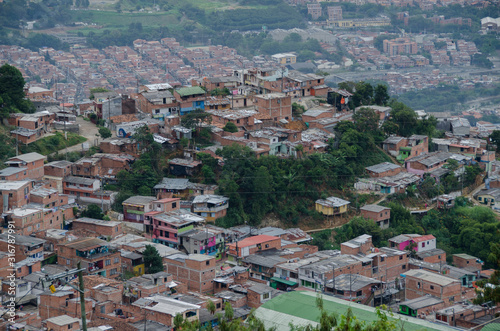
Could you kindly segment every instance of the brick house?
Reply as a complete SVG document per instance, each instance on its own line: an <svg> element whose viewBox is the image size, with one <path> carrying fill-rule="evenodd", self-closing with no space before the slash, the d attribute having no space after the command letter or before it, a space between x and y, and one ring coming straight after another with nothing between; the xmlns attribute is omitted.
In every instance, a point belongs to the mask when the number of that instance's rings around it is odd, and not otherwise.
<svg viewBox="0 0 500 331"><path fill-rule="evenodd" d="M145 271L145 267L143 259L143 255L136 252L132 252L125 250L120 250L122 263L123 271L127 271L132 273L137 276L143 275Z"/></svg>
<svg viewBox="0 0 500 331"><path fill-rule="evenodd" d="M48 330L55 331L76 331L80 330L80 319L75 318L67 315L58 316L46 319L43 323Z"/></svg>
<svg viewBox="0 0 500 331"><path fill-rule="evenodd" d="M378 205L366 205L360 208L361 214L364 218L370 219L374 221L379 225L381 229L386 229L389 227L390 213L390 208Z"/></svg>
<svg viewBox="0 0 500 331"><path fill-rule="evenodd" d="M74 217L72 208L58 208L54 209L32 208L18 208L11 211L7 214L6 221L14 224L17 234L26 235L26 236L51 229L62 229L63 221L71 219Z"/></svg>
<svg viewBox="0 0 500 331"><path fill-rule="evenodd" d="M65 195L61 195L57 189L51 188L40 187L31 191L30 197L31 201L30 202L38 204L46 208L50 208L61 207L67 205L69 201L68 196Z"/></svg>
<svg viewBox="0 0 500 331"><path fill-rule="evenodd" d="M55 161L48 163L44 165L44 178L48 176L50 177L54 177L63 178L67 176L71 175L71 167L73 163L68 161L63 160L61 161Z"/></svg>
<svg viewBox="0 0 500 331"><path fill-rule="evenodd" d="M451 153L443 152L435 152L433 153L425 154L413 157L405 161L405 166L408 172L416 174L422 177L424 174L440 168L445 164L452 155Z"/></svg>
<svg viewBox="0 0 500 331"><path fill-rule="evenodd" d="M204 218L183 210L173 210L175 211L163 212L159 212L155 211L145 214L145 218L144 223L146 227L146 232L148 237L151 237L152 241L156 243L161 243L173 248L178 248L180 244L178 236L182 233L193 229L196 224L204 221Z"/></svg>
<svg viewBox="0 0 500 331"><path fill-rule="evenodd" d="M415 246L414 248L415 252L422 252L431 250L436 249L436 238L432 235L424 235L424 236L416 234L403 234L389 239L390 246L399 250L405 250L408 245L414 244Z"/></svg>
<svg viewBox="0 0 500 331"><path fill-rule="evenodd" d="M407 299L413 299L427 295L431 295L443 300L445 302L445 306L448 306L454 302L461 300L462 291L460 282L458 280L436 273L424 270L416 269L405 272L404 276L406 280L405 295Z"/></svg>
<svg viewBox="0 0 500 331"><path fill-rule="evenodd" d="M191 82L192 86L200 86L205 88L209 92L210 92L216 89L222 90L226 88L232 91L238 88L239 82L239 78L234 76L224 76L222 77L203 77L203 79L192 79Z"/></svg>
<svg viewBox="0 0 500 331"><path fill-rule="evenodd" d="M332 196L325 199L319 199L315 201L315 207L316 211L328 216L333 215L340 215L348 211L348 206L350 202L346 200Z"/></svg>
<svg viewBox="0 0 500 331"><path fill-rule="evenodd" d="M10 181L14 181L23 180L29 179L28 176L27 168L7 167L7 168L0 170L0 180Z"/></svg>
<svg viewBox="0 0 500 331"><path fill-rule="evenodd" d="M401 172L403 169L402 167L392 163L388 162L384 162L379 164L368 167L365 168L369 176L373 178L385 177L390 176L394 176Z"/></svg>
<svg viewBox="0 0 500 331"><path fill-rule="evenodd" d="M330 280L326 285L326 291L329 291L341 297L345 300L354 301L367 304L366 300L369 299L375 288L381 288L382 282L376 279L363 276L363 275L354 274L348 273L350 274L343 274L333 280Z"/></svg>
<svg viewBox="0 0 500 331"><path fill-rule="evenodd" d="M432 313L434 310L444 308L444 301L440 299L429 296L423 296L411 300L407 300L400 303L399 308L399 313L410 316L415 317L421 316L423 314L427 315Z"/></svg>
<svg viewBox="0 0 500 331"><path fill-rule="evenodd" d="M29 236L25 236L21 235L4 233L0 235L0 250L4 252L9 252L9 246L13 246L15 250L15 255L14 255L16 262L29 258L35 260L39 260L43 259L43 248L45 240ZM13 243L9 243L9 239L12 240L13 238Z"/></svg>
<svg viewBox="0 0 500 331"><path fill-rule="evenodd" d="M194 198L192 205L192 212L199 215L203 217L208 221L214 221L219 218L226 216L227 210L229 206L229 198L223 196L215 195L199 195Z"/></svg>
<svg viewBox="0 0 500 331"><path fill-rule="evenodd" d="M131 301L155 295L170 295L176 293L184 293L186 289L184 284L173 281L173 275L163 271L152 274L145 274L130 278L125 284L125 288L124 293L125 297L129 297Z"/></svg>
<svg viewBox="0 0 500 331"><path fill-rule="evenodd" d="M75 268L78 261L82 261L82 268L87 268L86 274L101 275L99 276L114 278L121 274L121 265L120 252L109 247L106 241L95 238L84 238L67 243L57 245L58 257L58 264L67 266L70 268Z"/></svg>
<svg viewBox="0 0 500 331"><path fill-rule="evenodd" d="M116 179L117 173L122 170L129 171L131 164L135 159L135 158L127 154L113 154L97 153L88 158L83 158L75 162L72 166L72 174L75 176L79 176L89 178L101 178L112 181Z"/></svg>
<svg viewBox="0 0 500 331"><path fill-rule="evenodd" d="M211 124L216 126L223 129L225 125L230 122L234 124L239 128L245 128L249 130L252 130L256 124L255 117L258 113L256 111L248 109L242 109L238 110L227 110L229 111L214 110L206 111L211 114L212 120Z"/></svg>
<svg viewBox="0 0 500 331"><path fill-rule="evenodd" d="M138 144L135 140L129 138L125 138L111 137L113 138L108 138L101 141L99 146L103 153L114 154L120 154L124 153L135 157L139 157Z"/></svg>
<svg viewBox="0 0 500 331"><path fill-rule="evenodd" d="M259 114L255 116L259 119L272 120L276 122L283 119L287 120L291 120L292 116L292 108L291 97L286 95L282 93L267 93L269 94L259 95L255 96L256 103L256 107Z"/></svg>
<svg viewBox="0 0 500 331"><path fill-rule="evenodd" d="M216 259L212 256L197 254L183 255L185 254L174 254L174 255L163 258L167 273L173 274L173 279L187 283L188 290L195 291L199 293L213 293L214 289L213 279L215 278Z"/></svg>
<svg viewBox="0 0 500 331"><path fill-rule="evenodd" d="M453 254L453 263L456 267L461 268L463 268L470 271L478 271L482 270L482 266L484 265L484 262L477 258L473 256L466 254Z"/></svg>
<svg viewBox="0 0 500 331"><path fill-rule="evenodd" d="M298 285L314 289L320 289L327 281L332 279L334 271L335 273L335 278L343 274L360 274L368 277L372 277L372 259L353 255L341 254L337 251L338 255L325 258L319 261L298 267L298 277L301 284Z"/></svg>
<svg viewBox="0 0 500 331"><path fill-rule="evenodd" d="M137 99L139 103L139 108L142 112L150 114L155 118L162 118L169 115L179 114L179 104L173 94L168 90L158 91L144 92L137 94Z"/></svg>
<svg viewBox="0 0 500 331"><path fill-rule="evenodd" d="M123 234L122 223L115 221L107 221L89 218L84 217L73 220L73 230L80 230L80 229L88 231L93 232L100 236L104 236L113 239L119 235Z"/></svg>
<svg viewBox="0 0 500 331"><path fill-rule="evenodd" d="M249 237L234 243L227 244L228 250L229 260L237 260L246 257L259 251L262 251L274 249L281 249L281 238L273 236L265 235L256 235L258 236Z"/></svg>
<svg viewBox="0 0 500 331"><path fill-rule="evenodd" d="M177 101L179 105L180 116L197 109L205 110L205 106L206 92L201 87L197 86L187 87L181 88L174 90L174 96Z"/></svg>
<svg viewBox="0 0 500 331"><path fill-rule="evenodd" d="M341 243L341 254L354 254L352 255L360 254L364 255L371 252L373 248L372 236L364 234L346 242Z"/></svg>
<svg viewBox="0 0 500 331"><path fill-rule="evenodd" d="M110 204L112 204L114 200L116 193L109 191L101 191L101 182L97 179L93 179L81 177L72 176L68 176L63 179L63 193L68 195L73 196L81 203L94 203L96 204L103 203L105 208L109 208Z"/></svg>
<svg viewBox="0 0 500 331"><path fill-rule="evenodd" d="M400 251L392 248L384 247L380 247L378 254L372 258L372 277L380 280L386 282L393 282L397 278L401 278L401 273L406 272L409 268L409 258L410 254L405 251Z"/></svg>
<svg viewBox="0 0 500 331"><path fill-rule="evenodd" d="M172 328L175 315L180 314L184 320L193 321L199 320L199 314L200 306L157 295L152 297L144 298L133 303L132 306L139 308L136 316L145 315L147 320L156 322Z"/></svg>
<svg viewBox="0 0 500 331"><path fill-rule="evenodd" d="M54 293L47 291L39 295L39 303L38 305L40 317L43 320L53 317L61 316L65 314L74 317L81 318L81 312L80 299L75 290L61 290ZM85 309L87 320L91 317L93 305L95 302L89 298L85 298Z"/></svg>
<svg viewBox="0 0 500 331"><path fill-rule="evenodd" d="M211 256L215 256L217 254L216 237L215 233L207 229L193 229L177 235L180 240L180 245L186 250L188 254L206 254Z"/></svg>
<svg viewBox="0 0 500 331"><path fill-rule="evenodd" d="M134 196L129 198L122 202L123 209L124 221L133 222L137 222L142 223L144 220L144 214L149 212L155 210L154 208L153 201L158 200L154 197L144 196Z"/></svg>
<svg viewBox="0 0 500 331"><path fill-rule="evenodd" d="M39 153L34 152L25 154L10 158L4 163L10 167L27 168L27 177L31 179L41 179L44 174L44 162L47 158Z"/></svg>
<svg viewBox="0 0 500 331"><path fill-rule="evenodd" d="M269 286L262 284L257 284L248 288L247 291L248 306L251 308L257 308L266 302L279 295L281 291L279 291Z"/></svg>
<svg viewBox="0 0 500 331"><path fill-rule="evenodd" d="M446 263L446 253L444 250L435 248L437 249L433 249L421 252L417 252L416 254L416 258L422 261L432 263Z"/></svg>
<svg viewBox="0 0 500 331"><path fill-rule="evenodd" d="M10 181L0 180L0 197L1 199L0 210L3 214L10 210L21 207L25 205L29 202L29 195L31 190L33 186L32 181Z"/></svg>

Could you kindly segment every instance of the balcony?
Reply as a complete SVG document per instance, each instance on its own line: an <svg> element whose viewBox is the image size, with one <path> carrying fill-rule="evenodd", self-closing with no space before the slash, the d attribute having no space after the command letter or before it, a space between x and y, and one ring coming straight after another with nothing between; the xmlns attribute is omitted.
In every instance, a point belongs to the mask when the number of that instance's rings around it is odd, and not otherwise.
<svg viewBox="0 0 500 331"><path fill-rule="evenodd" d="M201 212L218 212L224 210L228 208L228 205L226 204L221 206L215 207L209 207L205 205L193 206L193 211L194 213Z"/></svg>

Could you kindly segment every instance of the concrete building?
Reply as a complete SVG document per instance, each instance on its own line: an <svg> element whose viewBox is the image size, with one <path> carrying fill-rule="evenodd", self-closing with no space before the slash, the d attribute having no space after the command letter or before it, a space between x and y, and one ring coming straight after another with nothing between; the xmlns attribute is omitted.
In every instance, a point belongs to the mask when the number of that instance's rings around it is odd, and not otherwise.
<svg viewBox="0 0 500 331"><path fill-rule="evenodd" d="M400 54L417 54L418 50L418 47L416 42L410 40L410 38L399 38L390 40L387 39L383 41L383 47L384 53L388 54L392 56Z"/></svg>
<svg viewBox="0 0 500 331"><path fill-rule="evenodd" d="M343 19L342 12L342 7L338 6L329 6L328 8L327 6L328 12L328 20L331 21L339 21Z"/></svg>

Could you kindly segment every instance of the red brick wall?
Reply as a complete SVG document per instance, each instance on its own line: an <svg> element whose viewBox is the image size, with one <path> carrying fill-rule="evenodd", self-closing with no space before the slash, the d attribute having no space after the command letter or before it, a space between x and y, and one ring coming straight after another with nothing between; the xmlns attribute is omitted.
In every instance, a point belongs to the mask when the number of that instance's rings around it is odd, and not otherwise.
<svg viewBox="0 0 500 331"><path fill-rule="evenodd" d="M376 178L389 176L393 176L399 173L403 170L402 167L401 167L379 173L372 172L368 170L367 171L370 177Z"/></svg>
<svg viewBox="0 0 500 331"><path fill-rule="evenodd" d="M461 301L461 285L458 281L449 285L443 287L439 285L427 282L411 276L406 276L406 287L405 291L406 299L409 300L413 299L429 294L439 298L444 301L447 307L455 301ZM420 288L418 288L418 283L420 283ZM453 297L454 301L450 301ZM433 289L430 287L433 286Z"/></svg>
<svg viewBox="0 0 500 331"><path fill-rule="evenodd" d="M365 218L371 219L377 222L382 220L389 219L390 217L390 209L384 210L381 212L375 212L361 209L361 215Z"/></svg>
<svg viewBox="0 0 500 331"><path fill-rule="evenodd" d="M91 231L107 237L115 238L117 236L123 233L122 225L121 223L115 226L111 226L96 224L90 224L85 222L81 222L77 219L76 218L73 222L73 230L77 230L81 229Z"/></svg>

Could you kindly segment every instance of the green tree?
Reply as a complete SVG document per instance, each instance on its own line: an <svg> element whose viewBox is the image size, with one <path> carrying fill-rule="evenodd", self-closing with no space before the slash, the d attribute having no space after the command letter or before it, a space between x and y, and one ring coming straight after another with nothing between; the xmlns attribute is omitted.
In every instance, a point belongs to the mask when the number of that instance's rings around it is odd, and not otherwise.
<svg viewBox="0 0 500 331"><path fill-rule="evenodd" d="M232 122L227 122L223 129L224 131L232 133L238 132L238 129L236 125Z"/></svg>
<svg viewBox="0 0 500 331"><path fill-rule="evenodd" d="M86 217L90 218L103 220L104 219L104 215L101 208L97 205L95 204L91 204L81 213L81 217Z"/></svg>
<svg viewBox="0 0 500 331"><path fill-rule="evenodd" d="M200 126L201 122L202 123L210 124L212 118L210 114L201 109L196 109L192 111L183 116L181 120L181 124L185 127L191 129L193 129Z"/></svg>
<svg viewBox="0 0 500 331"><path fill-rule="evenodd" d="M100 93L109 92L111 91L107 89L102 87L99 87L95 88L91 88L90 90L90 94L89 99L92 100L94 99L94 94L96 93ZM84 1L86 0L81 0Z"/></svg>
<svg viewBox="0 0 500 331"><path fill-rule="evenodd" d="M383 106L387 104L390 98L389 94L388 93L388 88L387 86L382 84L378 84L375 88L374 97L373 102L377 105Z"/></svg>
<svg viewBox="0 0 500 331"><path fill-rule="evenodd" d="M495 130L490 134L489 138L488 136L490 142L493 143L496 147L496 151L499 152L500 152L500 130Z"/></svg>
<svg viewBox="0 0 500 331"><path fill-rule="evenodd" d="M112 134L111 130L105 127L100 127L98 131L100 136L104 139L109 138L113 135Z"/></svg>
<svg viewBox="0 0 500 331"><path fill-rule="evenodd" d="M216 306L214 302L212 300L208 300L207 302L206 309L211 313L209 314L214 315L216 310Z"/></svg>
<svg viewBox="0 0 500 331"><path fill-rule="evenodd" d="M152 274L163 271L164 269L162 258L157 250L154 246L150 245L146 245L145 249L143 253L143 257L145 266L145 270L146 274Z"/></svg>
<svg viewBox="0 0 500 331"><path fill-rule="evenodd" d="M25 81L20 71L15 67L5 63L0 68L0 119L9 117L9 114L19 111L27 113L34 112L34 107L30 101L24 99L25 95L24 91Z"/></svg>
<svg viewBox="0 0 500 331"><path fill-rule="evenodd" d="M232 306L230 302L226 302L225 304L224 311L224 316L226 320L231 321L234 317L234 312Z"/></svg>
<svg viewBox="0 0 500 331"><path fill-rule="evenodd" d="M357 130L361 132L369 132L374 133L378 131L378 126L380 117L373 109L369 108L362 108L357 110L353 116L354 123Z"/></svg>

